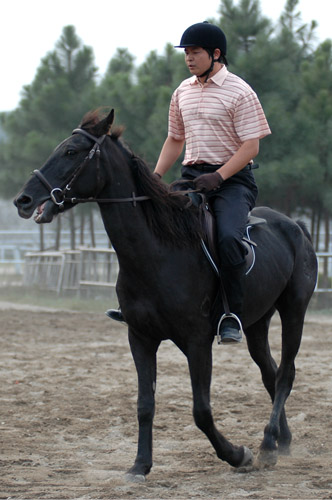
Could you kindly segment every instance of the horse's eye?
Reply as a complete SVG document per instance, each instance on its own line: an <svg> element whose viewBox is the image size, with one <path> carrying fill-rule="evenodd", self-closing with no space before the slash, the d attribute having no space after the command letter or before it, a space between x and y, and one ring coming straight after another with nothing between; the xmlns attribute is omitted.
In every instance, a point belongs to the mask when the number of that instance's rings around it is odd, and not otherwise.
<svg viewBox="0 0 332 500"><path fill-rule="evenodd" d="M66 152L66 155L69 156L74 155L76 154L76 150L72 149L68 149Z"/></svg>

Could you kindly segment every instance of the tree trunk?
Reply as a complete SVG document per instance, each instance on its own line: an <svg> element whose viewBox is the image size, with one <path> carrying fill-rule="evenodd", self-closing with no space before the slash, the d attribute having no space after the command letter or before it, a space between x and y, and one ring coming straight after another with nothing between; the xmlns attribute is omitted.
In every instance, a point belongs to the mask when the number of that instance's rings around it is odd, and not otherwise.
<svg viewBox="0 0 332 500"><path fill-rule="evenodd" d="M85 220L85 216L83 212L83 210L80 215L80 245L83 246L84 246L84 232Z"/></svg>
<svg viewBox="0 0 332 500"><path fill-rule="evenodd" d="M59 216L57 217L56 232L55 249L57 252L60 248L61 236L61 217Z"/></svg>
<svg viewBox="0 0 332 500"><path fill-rule="evenodd" d="M70 236L71 246L71 250L75 250L76 249L75 230L75 223L74 210L70 210L69 214L70 226Z"/></svg>
<svg viewBox="0 0 332 500"><path fill-rule="evenodd" d="M92 248L95 248L96 246L94 229L94 225L93 210L91 209L89 213L89 220L90 230L91 244Z"/></svg>
<svg viewBox="0 0 332 500"><path fill-rule="evenodd" d="M316 219L316 215L317 213L315 208L312 208L311 217L311 224L310 222L311 230L310 228L312 240L314 241L315 227Z"/></svg>
<svg viewBox="0 0 332 500"><path fill-rule="evenodd" d="M40 250L41 252L45 250L44 237L44 227L41 223L39 226L40 243Z"/></svg>
<svg viewBox="0 0 332 500"><path fill-rule="evenodd" d="M314 244L316 253L318 251L319 251L320 234L321 216L321 209L319 208L317 213L316 220L316 231L315 246Z"/></svg>
<svg viewBox="0 0 332 500"><path fill-rule="evenodd" d="M329 252L330 242L330 224L329 215L328 211L325 211L324 224L325 235L324 236L324 252ZM327 288L329 288L329 284L328 267L329 259L330 258L326 257L323 260L323 286Z"/></svg>

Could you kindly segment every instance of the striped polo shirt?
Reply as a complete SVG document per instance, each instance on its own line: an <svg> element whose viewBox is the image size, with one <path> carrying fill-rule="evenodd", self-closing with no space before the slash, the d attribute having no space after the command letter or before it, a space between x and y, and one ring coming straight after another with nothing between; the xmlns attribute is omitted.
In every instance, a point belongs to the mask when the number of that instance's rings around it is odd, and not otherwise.
<svg viewBox="0 0 332 500"><path fill-rule="evenodd" d="M203 85L196 76L185 79L174 92L171 100L169 112L169 135L175 139L187 141L183 165L189 165L195 163L221 164L227 162L237 151L243 142L250 139L260 139L271 133L264 112L256 94L250 86L239 77L228 71L225 65Z"/></svg>

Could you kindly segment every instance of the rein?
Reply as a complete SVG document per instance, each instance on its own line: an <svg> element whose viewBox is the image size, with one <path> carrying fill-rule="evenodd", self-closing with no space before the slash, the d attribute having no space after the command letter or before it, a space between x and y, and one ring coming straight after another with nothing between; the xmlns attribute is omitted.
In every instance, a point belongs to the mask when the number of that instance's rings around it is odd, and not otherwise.
<svg viewBox="0 0 332 500"><path fill-rule="evenodd" d="M65 202L73 204L90 202L107 203L125 203L132 202L135 207L138 202L151 199L149 196L137 196L133 191L131 197L121 198L106 198L106 199L94 197L85 198L69 197L65 194L70 191L75 181L82 172L87 163L93 159L95 155L97 159L97 171L98 185L100 180L100 167L99 163L100 159L100 148L106 138L106 134L98 138L80 128L78 128L73 130L72 134L80 134L85 136L92 140L94 144L92 148L84 160L76 169L72 175L63 183L61 187L53 187L39 170L34 170L33 173L39 179L49 192L52 202L58 206L60 210L64 209L64 204Z"/></svg>

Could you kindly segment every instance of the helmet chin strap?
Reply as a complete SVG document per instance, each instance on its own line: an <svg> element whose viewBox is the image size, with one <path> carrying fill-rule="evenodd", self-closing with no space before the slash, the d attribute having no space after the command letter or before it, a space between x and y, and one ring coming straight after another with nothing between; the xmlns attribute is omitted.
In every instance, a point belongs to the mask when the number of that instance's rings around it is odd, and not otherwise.
<svg viewBox="0 0 332 500"><path fill-rule="evenodd" d="M213 71L215 61L216 62L218 62L218 59L214 59L213 56L213 54L210 54L210 56L212 60L210 67L205 72L200 75L198 75L198 78L202 78L205 77L204 83L206 83L208 79L211 72Z"/></svg>

